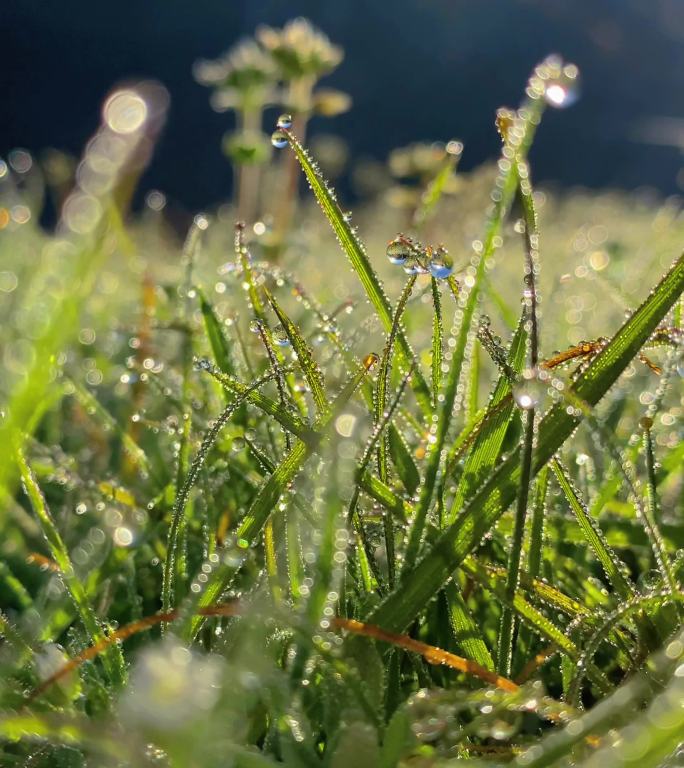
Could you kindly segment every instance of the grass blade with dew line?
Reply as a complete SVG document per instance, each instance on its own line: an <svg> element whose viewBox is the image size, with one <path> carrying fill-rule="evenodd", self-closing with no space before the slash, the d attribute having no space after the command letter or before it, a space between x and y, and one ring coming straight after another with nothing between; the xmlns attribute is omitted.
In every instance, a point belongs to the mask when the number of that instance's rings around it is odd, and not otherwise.
<svg viewBox="0 0 684 768"><path fill-rule="evenodd" d="M249 548L253 544L276 507L284 491L299 472L306 461L314 452L330 425L352 397L369 371L379 361L376 354L367 355L362 368L352 376L334 400L328 414L316 422L315 440L307 442L298 439L288 454L264 483L241 521L235 533L237 545L234 552L229 552L228 557L208 565L212 570L202 590L193 593L180 621L179 632L186 639L192 639L201 627L203 619L192 614L197 607L201 609L218 601L231 582L240 567Z"/></svg>
<svg viewBox="0 0 684 768"><path fill-rule="evenodd" d="M195 362L197 367L207 372L231 393L238 396L246 394L246 401L277 420L284 428L303 441L315 443L318 437L315 431L297 415L288 410L280 404L257 390L251 390L249 386L230 376L216 369L211 362L203 358L199 358Z"/></svg>
<svg viewBox="0 0 684 768"><path fill-rule="evenodd" d="M537 379L541 373L537 370L539 354L538 305L536 281L539 259L539 235L528 164L516 151L513 157L517 170L519 196L524 214L524 284L523 299L528 351L528 370L523 375L522 388L526 377ZM530 484L532 476L531 469L537 411L535 398L522 389L515 401L524 410L520 480L514 520L514 528L509 551L507 594L512 599L519 582ZM499 673L510 677L513 661L514 649L515 619L512 612L505 605L501 617L499 636L497 667Z"/></svg>
<svg viewBox="0 0 684 768"><path fill-rule="evenodd" d="M227 374L233 376L237 376L237 369L230 351L230 345L225 335L221 324L215 312L213 307L207 299L203 291L198 288L197 291L200 302L200 308L204 322L206 333L215 363L218 369Z"/></svg>
<svg viewBox="0 0 684 768"><path fill-rule="evenodd" d="M266 348L270 360L275 370L279 369L283 364L282 354L273 347L273 334L266 314L266 310L259 291L260 287L255 277L250 254L244 240L245 222L236 222L234 232L234 247L236 262L241 268L244 275L247 288L247 302L255 317L258 331ZM291 397L301 415L305 415L306 407L301 394L297 392L291 376L286 376L285 380ZM283 388L281 382L277 379L279 389ZM289 438L286 434L289 451Z"/></svg>
<svg viewBox="0 0 684 768"><path fill-rule="evenodd" d="M631 599L635 593L634 586L625 574L626 567L609 546L597 521L593 519L582 499L579 491L572 482L566 470L557 459L553 459L550 463L559 485L575 516L590 547L601 564L606 575L615 590L622 599Z"/></svg>
<svg viewBox="0 0 684 768"><path fill-rule="evenodd" d="M363 551L359 551L359 564L364 574L370 568L379 586L383 583L372 544L369 539L364 522L358 511L358 503L361 489L364 488L363 479L367 473L366 471L379 441L383 439L386 427L391 424L407 385L413 368L404 377L389 407L383 412L381 421L375 425L356 470L357 481L350 498L347 513L348 524L354 528ZM394 531L394 521L387 522L388 512L394 515L398 513L394 508L383 513L383 528L386 534L388 578L393 581L394 577L393 563L394 555L394 539L388 540L386 531L390 530ZM400 516L401 523L405 522L406 518ZM382 481L378 480L379 485L385 486Z"/></svg>
<svg viewBox="0 0 684 768"><path fill-rule="evenodd" d="M317 166L291 131L283 130L285 135L300 164L310 186L318 202L330 224L341 246L347 255L386 331L390 331L392 323L392 309L383 287L368 258L365 248L341 211L334 192L322 177ZM420 370L416 369L411 380L413 389L423 414L427 417L431 411L431 400L428 386ZM396 338L405 367L409 365L415 360L415 355L404 332L400 329Z"/></svg>
<svg viewBox="0 0 684 768"><path fill-rule="evenodd" d="M444 192L446 186L455 171L463 152L463 144L455 139L445 144L446 156L436 174L422 193L420 201L413 218L413 226L420 230L434 215L438 204Z"/></svg>
<svg viewBox="0 0 684 768"><path fill-rule="evenodd" d="M410 533L404 563L403 573L407 573L414 566L419 553L427 517L443 458L444 448L454 409L457 389L465 358L467 344L487 266L498 244L503 220L512 202L518 185L517 163L512 163L509 157L525 158L543 110L544 77L548 77L548 68L559 65L555 58L552 64L549 59L538 66L528 84L528 97L518 112L514 127L508 132L492 197L494 202L486 226L482 247L475 251L476 269L472 287L463 289L459 299L459 323L441 403L436 424L431 424L431 441L420 499Z"/></svg>
<svg viewBox="0 0 684 768"><path fill-rule="evenodd" d="M463 597L461 590L451 581L445 587L443 592L446 603L455 642L459 648L466 656L491 672L495 671L493 659L485 641L480 627L474 619Z"/></svg>
<svg viewBox="0 0 684 768"><path fill-rule="evenodd" d="M376 429L383 419L385 413L387 397L387 391L389 386L393 360L394 341L401 328L401 319L417 279L417 275L413 274L406 282L396 306L386 344L381 357L378 371L374 401L374 424ZM384 433L379 438L377 449L377 463L379 477L383 482L387 482L388 472L388 463L387 459L388 449L386 437Z"/></svg>
<svg viewBox="0 0 684 768"><path fill-rule="evenodd" d="M464 464L462 476L457 488L446 523L451 524L464 504L492 470L499 457L508 425L515 411L515 405L511 396L512 386L511 376L516 375L521 369L524 361L527 336L525 328L525 317L521 316L506 357L506 370L501 373L493 390L485 413L482 419L482 428L478 431Z"/></svg>
<svg viewBox="0 0 684 768"><path fill-rule="evenodd" d="M602 642L609 636L610 632L618 624L636 615L636 618L643 613L648 606L658 608L669 603L684 604L684 592L680 591L673 592L666 591L648 595L636 595L630 600L622 605L605 618L603 622L597 627L591 637L587 640L574 671L574 676L568 691L567 700L572 705L576 705L579 701L582 682L586 674L587 668L591 666L591 661Z"/></svg>
<svg viewBox="0 0 684 768"><path fill-rule="evenodd" d="M44 496L20 447L16 447L16 459L23 485L51 553L52 558L59 568L59 575L75 606L91 642L97 644L105 639L104 632L88 598L85 587L75 572L69 553L49 510ZM103 660L106 671L113 685L117 687L125 682L126 676L125 663L120 649L115 646L108 650Z"/></svg>
<svg viewBox="0 0 684 768"><path fill-rule="evenodd" d="M179 535L183 521L186 506L193 488L210 450L216 441L220 432L234 414L243 404L247 400L249 393L255 391L274 378L274 374L270 373L255 382L242 394L237 396L222 412L208 431L203 440L196 456L189 468L185 477L180 485L174 502L167 540L166 560L164 564L162 587L162 610L166 612L170 611L175 603L177 555L179 544Z"/></svg>
<svg viewBox="0 0 684 768"><path fill-rule="evenodd" d="M581 652L577 645L567 636L565 632L529 603L522 591L518 588L511 598L507 584L508 578L496 579L480 564L471 557L463 562L462 568L465 572L492 592L496 597L509 606L533 631L554 644L573 661L577 661L581 657ZM610 684L604 674L596 666L590 665L587 672L591 680L604 692L610 691Z"/></svg>
<svg viewBox="0 0 684 768"><path fill-rule="evenodd" d="M326 396L323 375L313 356L313 353L295 325L281 307L273 294L264 287L265 294L285 332L296 355L303 373L309 385L318 416L323 416L329 411L330 405Z"/></svg>
<svg viewBox="0 0 684 768"><path fill-rule="evenodd" d="M532 506L532 517L530 525L526 556L526 565L524 573L528 581L534 583L540 574L544 542L546 518L546 502L547 498L549 469L547 464L539 473L536 479L534 498ZM518 637L518 641L523 649L528 649L531 644L531 636L528 627L521 627Z"/></svg>
<svg viewBox="0 0 684 768"><path fill-rule="evenodd" d="M598 437L615 463L619 472L622 476L634 504L637 514L643 525L659 572L664 583L674 592L677 588L677 582L673 570L671 560L666 550L662 535L656 518L652 515L650 505L644 506L638 486L638 481L632 463L620 451L616 446L612 435L596 417L593 412L590 404L580 396L575 388L564 393L567 400L579 415L583 416L592 430Z"/></svg>
<svg viewBox="0 0 684 768"><path fill-rule="evenodd" d="M431 286L433 305L432 355L431 360L431 376L433 407L436 411L438 405L442 382L443 335L443 324L442 315L441 296L439 284L435 277L431 277Z"/></svg>
<svg viewBox="0 0 684 768"><path fill-rule="evenodd" d="M403 314L418 276L414 273L406 282L395 308L390 329L387 340L380 362L376 385L376 390L374 400L374 422L376 431L384 418L387 404L387 391L389 386L392 368L395 339L401 328ZM384 513L383 518L383 528L388 567L388 580L390 589L394 587L396 570L395 565L394 528L392 516ZM377 467L380 480L386 483L388 479L388 439L384 430L379 436L377 448Z"/></svg>
<svg viewBox="0 0 684 768"><path fill-rule="evenodd" d="M371 614L370 621L402 632L421 612L463 560L478 544L516 497L519 482L520 458L518 449L493 471L491 475L460 513L452 525L432 544L429 552L402 580L400 587L390 595ZM677 300L684 289L684 257L679 257L642 304L630 317L572 384L572 390L592 407L606 394ZM541 420L538 429L537 445L533 457L532 473L536 476L574 431L581 420L581 411L569 412L565 400L554 404Z"/></svg>
<svg viewBox="0 0 684 768"><path fill-rule="evenodd" d="M209 225L208 219L202 214L198 214L194 218L186 236L181 253L181 266L183 270L183 278L179 292L181 302L179 322L188 329L182 336L180 355L180 397L181 425L176 456L175 479L173 489L175 493L174 506L182 491L182 485L189 468L190 438L193 421L193 411L191 401L191 379L194 342L192 328L190 323L194 307L195 291L193 285L195 263L201 251L204 233ZM173 553L174 574L176 578L187 577L187 568L185 547L181 547L180 556L176 559L176 552ZM185 515L179 517L180 529L174 535L184 535Z"/></svg>
<svg viewBox="0 0 684 768"><path fill-rule="evenodd" d="M250 329L256 332L265 350L270 366L272 372L273 372L281 407L286 410L290 410L288 394L286 390L285 376L282 367L282 356L276 352L273 342L273 336L268 325L263 321L259 319L255 319L251 321ZM291 435L286 429L284 433L286 450L289 451L292 446ZM278 454L277 448L270 432L268 437L271 437L274 455Z"/></svg>

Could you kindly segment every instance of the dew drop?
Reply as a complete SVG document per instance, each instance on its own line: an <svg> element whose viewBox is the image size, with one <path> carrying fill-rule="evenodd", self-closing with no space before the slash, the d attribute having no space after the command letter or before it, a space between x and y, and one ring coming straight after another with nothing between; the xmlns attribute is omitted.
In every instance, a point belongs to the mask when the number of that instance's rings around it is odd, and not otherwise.
<svg viewBox="0 0 684 768"><path fill-rule="evenodd" d="M277 124L277 129L290 129L292 126L292 115L287 113L283 113L278 117Z"/></svg>
<svg viewBox="0 0 684 768"><path fill-rule="evenodd" d="M288 137L286 133L280 129L275 130L271 137L271 142L274 147L278 149L281 149L288 145Z"/></svg>
<svg viewBox="0 0 684 768"><path fill-rule="evenodd" d="M386 254L389 261L395 265L404 265L411 255L412 252L409 241L400 235L388 243Z"/></svg>
<svg viewBox="0 0 684 768"><path fill-rule="evenodd" d="M446 279L453 273L453 263L446 250L443 246L439 246L434 252L428 263L428 267L431 275L437 279Z"/></svg>
<svg viewBox="0 0 684 768"><path fill-rule="evenodd" d="M274 328L273 333L273 340L276 345L283 347L288 346L290 342L287 334L284 327L281 325L279 325Z"/></svg>
<svg viewBox="0 0 684 768"><path fill-rule="evenodd" d="M547 386L542 376L542 372L527 369L529 370L524 371L520 380L513 385L513 396L516 403L522 410L531 410L539 405L545 393Z"/></svg>

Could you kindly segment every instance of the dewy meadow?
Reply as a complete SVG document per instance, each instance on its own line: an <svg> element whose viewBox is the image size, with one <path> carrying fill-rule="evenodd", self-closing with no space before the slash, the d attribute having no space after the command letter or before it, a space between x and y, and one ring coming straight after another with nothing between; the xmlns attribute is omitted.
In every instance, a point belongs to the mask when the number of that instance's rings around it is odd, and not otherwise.
<svg viewBox="0 0 684 768"><path fill-rule="evenodd" d="M2 364L0 442L0 766L380 767L473 764L531 766L681 765L684 758L684 492L682 291L684 222L679 201L622 193L555 193L536 189L527 154L548 110L570 106L579 94L579 70L553 55L534 68L517 107L502 107L491 119L502 149L497 163L466 175L457 172L463 144L415 144L392 153L388 168L361 167L357 177L366 194L350 212L327 179L339 174L341 147L332 137L309 150L306 124L315 115L330 118L350 108L349 95L318 85L341 61L342 51L302 18L280 29L264 28L219 60L198 62L195 73L218 110L235 112L236 129L223 144L234 169L234 202L195 217L181 246L159 191L149 191L143 211L131 214L131 198L168 115L168 94L157 82L128 83L106 97L100 125L77 166L58 152L40 160L15 149L0 166L0 267ZM38 225L46 197L62 212L53 232Z"/></svg>

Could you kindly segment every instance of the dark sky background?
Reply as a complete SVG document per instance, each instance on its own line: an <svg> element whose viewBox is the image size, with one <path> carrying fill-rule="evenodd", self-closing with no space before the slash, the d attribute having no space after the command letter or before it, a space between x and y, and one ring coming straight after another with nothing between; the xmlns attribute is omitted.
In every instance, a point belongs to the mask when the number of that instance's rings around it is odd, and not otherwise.
<svg viewBox="0 0 684 768"><path fill-rule="evenodd" d="M231 171L220 150L220 137L231 125L231 116L212 113L208 104L208 90L194 83L190 69L195 58L214 57L261 23L280 25L297 14L307 16L347 51L343 64L324 84L350 92L355 107L344 117L316 122L312 129L337 132L347 140L353 154L384 158L391 148L416 140L462 139L466 146L463 167L472 167L496 154L499 143L492 126L496 107L517 104L530 68L545 55L555 51L578 64L582 72L582 99L571 109L548 114L532 153L536 179L591 186L654 186L666 194L678 191L677 175L684 162L684 0L289 0L9 0L0 0L0 156L16 145L36 151L51 145L77 154L97 125L102 97L119 80L139 76L159 78L171 92L172 105L169 122L143 185L163 189L174 202L196 210L228 196Z"/></svg>

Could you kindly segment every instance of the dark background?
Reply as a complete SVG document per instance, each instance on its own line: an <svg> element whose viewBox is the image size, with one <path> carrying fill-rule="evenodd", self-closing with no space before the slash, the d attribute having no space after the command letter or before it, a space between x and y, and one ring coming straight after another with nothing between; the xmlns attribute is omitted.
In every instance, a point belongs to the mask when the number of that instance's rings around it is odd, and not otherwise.
<svg viewBox="0 0 684 768"><path fill-rule="evenodd" d="M589 186L654 187L667 194L679 191L684 141L684 0L288 0L62 0L0 0L0 156L16 145L36 151L51 145L77 154L98 123L101 98L118 80L140 76L156 77L168 87L173 102L169 122L143 185L162 189L174 201L195 210L229 195L231 170L220 152L220 139L233 118L210 111L207 89L194 83L190 69L195 58L214 57L261 23L280 25L293 16L306 15L347 52L343 64L323 84L349 91L355 102L349 114L314 124L313 130L335 131L348 140L353 156L385 157L391 148L416 140L445 140L456 137L466 142L465 169L495 155L498 145L492 118L497 106L518 104L529 69L546 54L556 51L579 65L582 72L582 98L572 109L548 114L532 153L536 179Z"/></svg>

